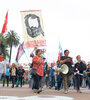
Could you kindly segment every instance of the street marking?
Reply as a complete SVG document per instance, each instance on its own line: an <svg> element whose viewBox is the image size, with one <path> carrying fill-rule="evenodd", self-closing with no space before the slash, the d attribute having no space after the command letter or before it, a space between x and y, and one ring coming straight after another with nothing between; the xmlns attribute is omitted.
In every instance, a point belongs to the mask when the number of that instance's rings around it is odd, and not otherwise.
<svg viewBox="0 0 90 100"><path fill-rule="evenodd" d="M41 95L43 96L35 96L23 97L9 96L0 96L0 100L36 100L34 99L39 100L47 100L45 99L50 100L75 100L73 98L64 96L47 96Z"/></svg>

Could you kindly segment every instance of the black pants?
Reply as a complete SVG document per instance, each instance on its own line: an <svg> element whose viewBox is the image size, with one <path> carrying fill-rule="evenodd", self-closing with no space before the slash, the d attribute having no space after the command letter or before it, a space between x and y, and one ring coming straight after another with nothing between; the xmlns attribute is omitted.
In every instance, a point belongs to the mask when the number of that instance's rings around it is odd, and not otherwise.
<svg viewBox="0 0 90 100"><path fill-rule="evenodd" d="M83 77L84 76L80 75L80 86L82 86L82 83Z"/></svg>
<svg viewBox="0 0 90 100"><path fill-rule="evenodd" d="M19 77L19 82L21 87L22 87L22 83L23 77Z"/></svg>
<svg viewBox="0 0 90 100"><path fill-rule="evenodd" d="M37 75L33 75L33 89L39 89L39 85L41 78L41 76L40 76L36 74Z"/></svg>
<svg viewBox="0 0 90 100"><path fill-rule="evenodd" d="M59 75L57 75L57 87L59 90L63 81L62 73L59 73Z"/></svg>
<svg viewBox="0 0 90 100"><path fill-rule="evenodd" d="M77 74L75 75L76 79L76 87L79 91L80 87L80 77L81 79L80 75Z"/></svg>
<svg viewBox="0 0 90 100"><path fill-rule="evenodd" d="M49 85L49 77L50 76L46 77L45 81L47 88Z"/></svg>
<svg viewBox="0 0 90 100"><path fill-rule="evenodd" d="M5 78L7 81L7 88L9 85L9 76L4 76L3 79L3 88L5 84Z"/></svg>

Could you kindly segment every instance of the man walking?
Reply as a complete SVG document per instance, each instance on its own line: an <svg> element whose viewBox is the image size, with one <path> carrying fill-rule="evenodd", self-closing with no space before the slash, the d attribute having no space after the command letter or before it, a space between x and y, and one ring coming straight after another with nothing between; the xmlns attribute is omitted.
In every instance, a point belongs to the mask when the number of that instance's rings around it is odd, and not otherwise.
<svg viewBox="0 0 90 100"><path fill-rule="evenodd" d="M68 66L69 70L70 71L66 74L63 74L64 84L64 93L67 94L68 93L68 89L70 85L71 79L72 81L72 75L73 77L72 72L74 71L71 71L73 62L71 57L67 56L69 55L69 50L65 50L64 52L64 56L62 56L60 60L60 64L66 64Z"/></svg>

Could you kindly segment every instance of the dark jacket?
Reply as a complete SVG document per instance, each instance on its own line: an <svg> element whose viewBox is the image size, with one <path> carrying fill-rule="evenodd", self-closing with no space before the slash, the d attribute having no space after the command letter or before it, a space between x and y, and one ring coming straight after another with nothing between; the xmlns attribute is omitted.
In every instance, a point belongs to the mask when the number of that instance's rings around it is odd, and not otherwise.
<svg viewBox="0 0 90 100"><path fill-rule="evenodd" d="M14 76L17 76L17 68L15 66L15 75ZM13 76L12 74L13 67L12 69L11 67L10 71L10 75Z"/></svg>
<svg viewBox="0 0 90 100"><path fill-rule="evenodd" d="M79 70L79 73L83 74L83 71L87 70L85 69L87 68L85 63L81 62L79 63L78 61L75 65L74 69L75 73L77 71L76 68Z"/></svg>

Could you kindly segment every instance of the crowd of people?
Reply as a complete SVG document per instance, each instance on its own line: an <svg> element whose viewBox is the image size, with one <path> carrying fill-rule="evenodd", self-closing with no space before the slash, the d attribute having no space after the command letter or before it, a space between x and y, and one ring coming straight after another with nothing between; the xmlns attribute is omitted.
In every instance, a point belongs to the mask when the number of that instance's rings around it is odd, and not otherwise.
<svg viewBox="0 0 90 100"><path fill-rule="evenodd" d="M22 65L17 66L19 65L16 64L14 63L13 62L11 66L5 62L5 60L3 58L3 53L0 54L0 59L2 59L2 61L0 60L1 61L0 64L0 80L2 80L3 86L4 88L5 84L5 81L7 83L7 87L9 87L9 81L12 81L12 87L13 89L16 83L16 87L18 87L19 83L22 88L22 85L24 82L25 70L24 70Z"/></svg>
<svg viewBox="0 0 90 100"><path fill-rule="evenodd" d="M88 65L82 60L80 55L77 55L76 58L77 62L75 64L73 61L72 57L69 57L69 50L65 50L64 52L64 56L61 56L60 60L57 61L56 65L53 64L55 63L51 63L51 66L48 66L47 62L45 62L45 59L47 59L42 56L42 50L38 49L36 51L36 55L34 55L32 51L31 55L32 59L31 73L33 82L32 87L32 88L35 93L39 93L43 90L39 88L42 88L43 87L43 83L47 83L45 85L51 89L53 87L55 87L55 90L61 90L59 89L64 88L64 93L67 94L68 92L69 87L73 85L74 89L78 90L77 91L77 92L82 93L80 89L81 85L82 87L86 87L88 84L88 89L90 89L90 63L89 61ZM68 73L64 74L63 72L56 72L56 69L61 67L63 64L67 65L69 70L68 69Z"/></svg>
<svg viewBox="0 0 90 100"><path fill-rule="evenodd" d="M64 56L61 56L59 60L57 60L56 64L52 63L51 63L50 67L46 61L46 58L44 57L41 49L34 48L34 50L30 53L30 57L32 57L32 62L30 65L29 63L30 69L27 73L27 76L26 74L25 70L24 70L22 65L18 65L14 63L13 62L11 66L8 64L4 65L3 53L0 54L0 80L2 79L3 85L4 88L5 84L5 80L7 83L7 87L9 87L9 81L12 81L12 88L17 87L20 85L21 88L24 83L25 77L26 75L27 77L28 83L29 84L29 88L33 88L32 89L34 93L38 93L42 92L43 88L43 86L49 87L49 89L55 88L55 90L59 90L64 89L64 93L67 94L68 92L68 90L72 85L74 90L75 89L78 93L82 93L82 90L81 92L80 87L86 88L87 86L89 90L90 88L90 62L87 63L89 64L84 63L86 62L82 60L80 55L77 55L76 58L77 62L74 63L72 57L69 57L69 50L65 50L64 52ZM68 67L68 72L66 74L61 71L56 71L57 68L61 68L63 64L67 65ZM34 53L35 50L35 55ZM2 78L3 77L3 80Z"/></svg>

